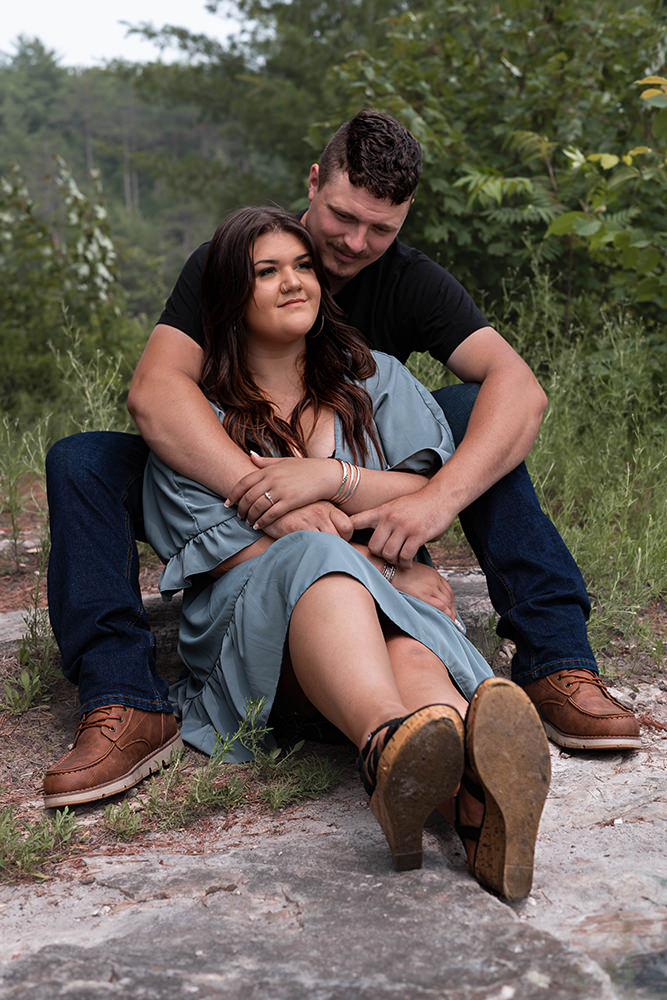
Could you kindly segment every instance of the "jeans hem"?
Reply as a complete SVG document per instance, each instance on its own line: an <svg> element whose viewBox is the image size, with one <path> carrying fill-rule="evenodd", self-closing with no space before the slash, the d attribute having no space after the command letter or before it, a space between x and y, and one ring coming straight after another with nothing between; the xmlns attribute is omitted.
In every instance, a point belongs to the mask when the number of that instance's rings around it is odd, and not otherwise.
<svg viewBox="0 0 667 1000"><path fill-rule="evenodd" d="M566 658L557 660L535 667L531 670L518 672L512 671L512 680L516 683L522 686L561 670L574 669L587 669L592 671L595 675L599 675L599 671L596 663L594 659L584 658Z"/></svg>
<svg viewBox="0 0 667 1000"><path fill-rule="evenodd" d="M120 705L150 712L161 712L173 715L173 709L170 703L159 699L148 700L116 692L95 697L81 704L80 711L81 715L94 709L110 705Z"/></svg>

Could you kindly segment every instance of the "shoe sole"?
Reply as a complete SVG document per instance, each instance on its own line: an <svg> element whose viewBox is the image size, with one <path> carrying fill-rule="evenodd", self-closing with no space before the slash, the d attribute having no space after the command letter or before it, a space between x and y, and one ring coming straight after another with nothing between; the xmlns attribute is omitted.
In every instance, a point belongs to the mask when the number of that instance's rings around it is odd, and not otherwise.
<svg viewBox="0 0 667 1000"><path fill-rule="evenodd" d="M466 722L466 750L470 764L484 791L485 811L474 859L473 873L480 884L510 901L523 899L532 888L535 844L541 815L548 791L551 771L548 742L538 713L529 698L519 687L504 679L495 678L482 683L473 696Z"/></svg>
<svg viewBox="0 0 667 1000"><path fill-rule="evenodd" d="M569 749L641 749L642 743L640 736L617 737L582 737L565 734L542 718L542 723L549 739L554 743L562 747Z"/></svg>
<svg viewBox="0 0 667 1000"><path fill-rule="evenodd" d="M107 798L122 792L135 785L170 762L171 753L183 747L183 742L178 732L172 739L137 763L130 771L111 782L85 789L43 796L44 808L53 808L61 806L82 804Z"/></svg>
<svg viewBox="0 0 667 1000"><path fill-rule="evenodd" d="M408 718L384 747L379 762L376 789L370 800L370 807L382 828L391 850L395 870L402 871L420 868L422 864L422 834L427 817L441 802L454 794L460 783L464 764L464 731L462 719L455 710L446 706L428 706Z"/></svg>

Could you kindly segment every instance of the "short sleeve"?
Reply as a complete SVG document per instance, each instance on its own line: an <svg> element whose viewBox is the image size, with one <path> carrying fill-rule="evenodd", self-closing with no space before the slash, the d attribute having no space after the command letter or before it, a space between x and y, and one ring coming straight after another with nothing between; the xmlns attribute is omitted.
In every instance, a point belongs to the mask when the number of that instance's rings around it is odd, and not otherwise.
<svg viewBox="0 0 667 1000"><path fill-rule="evenodd" d="M183 266L176 283L157 322L171 326L187 334L200 346L204 347L204 339L201 312L201 280L209 243L204 243L194 251Z"/></svg>
<svg viewBox="0 0 667 1000"><path fill-rule="evenodd" d="M374 421L389 469L414 472L429 475L438 470L452 455L455 449L452 433L441 411L426 388L396 359L381 352L373 351L377 366L376 374L364 382L372 401Z"/></svg>

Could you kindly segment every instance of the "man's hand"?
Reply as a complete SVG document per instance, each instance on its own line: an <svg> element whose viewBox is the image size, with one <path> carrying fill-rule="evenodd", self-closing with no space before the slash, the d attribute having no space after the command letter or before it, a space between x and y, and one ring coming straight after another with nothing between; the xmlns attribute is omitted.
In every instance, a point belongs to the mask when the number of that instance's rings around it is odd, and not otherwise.
<svg viewBox="0 0 667 1000"><path fill-rule="evenodd" d="M440 537L452 523L457 513L446 510L440 491L427 487L419 492L404 496L363 512L351 515L350 519L355 530L375 529L368 543L369 551L387 562L406 569L411 566L414 557L421 545Z"/></svg>
<svg viewBox="0 0 667 1000"><path fill-rule="evenodd" d="M352 537L353 531L352 521L345 513L327 501L319 501L290 512L275 521L264 529L266 534L275 540L293 532L304 530L318 531L335 534L347 541Z"/></svg>
<svg viewBox="0 0 667 1000"><path fill-rule="evenodd" d="M397 568L392 582L396 589L416 597L442 611L455 622L457 622L454 596L451 586L433 567L418 563L411 563L408 568Z"/></svg>

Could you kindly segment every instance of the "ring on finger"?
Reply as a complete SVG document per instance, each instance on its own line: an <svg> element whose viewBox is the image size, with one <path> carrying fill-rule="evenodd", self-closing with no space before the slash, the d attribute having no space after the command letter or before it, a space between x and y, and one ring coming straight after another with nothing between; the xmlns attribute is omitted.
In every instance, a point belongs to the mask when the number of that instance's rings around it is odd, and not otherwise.
<svg viewBox="0 0 667 1000"><path fill-rule="evenodd" d="M264 495L268 500L271 506L273 506L275 502L268 491L264 491Z"/></svg>

